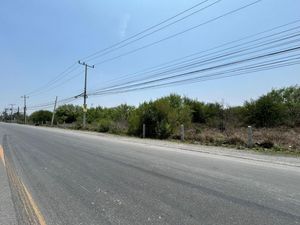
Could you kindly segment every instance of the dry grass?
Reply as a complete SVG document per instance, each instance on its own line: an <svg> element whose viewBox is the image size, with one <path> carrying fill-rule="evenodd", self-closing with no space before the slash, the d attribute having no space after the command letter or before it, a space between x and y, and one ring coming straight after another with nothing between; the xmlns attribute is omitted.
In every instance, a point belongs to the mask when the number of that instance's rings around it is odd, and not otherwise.
<svg viewBox="0 0 300 225"><path fill-rule="evenodd" d="M240 147L246 147L248 138L247 128L229 128L222 132L218 129L203 127L194 127L186 131L186 139L190 141L202 143L206 144L219 145L228 145ZM300 153L300 128L294 128L281 127L277 128L253 128L253 140L256 147L260 146L267 143L273 145L274 145L273 149Z"/></svg>

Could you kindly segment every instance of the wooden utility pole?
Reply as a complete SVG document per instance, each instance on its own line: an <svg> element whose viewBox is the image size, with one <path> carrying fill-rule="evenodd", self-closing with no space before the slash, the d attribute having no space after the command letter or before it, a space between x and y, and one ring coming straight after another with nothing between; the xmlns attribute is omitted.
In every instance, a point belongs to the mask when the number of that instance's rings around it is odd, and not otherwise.
<svg viewBox="0 0 300 225"><path fill-rule="evenodd" d="M84 62L81 62L79 59L78 63L84 66L85 66L85 74L84 87L83 98L84 96L83 112L83 128L87 127L86 126L86 120L87 106L86 102L87 96L87 73L88 67L90 68L94 68L94 65L89 65Z"/></svg>

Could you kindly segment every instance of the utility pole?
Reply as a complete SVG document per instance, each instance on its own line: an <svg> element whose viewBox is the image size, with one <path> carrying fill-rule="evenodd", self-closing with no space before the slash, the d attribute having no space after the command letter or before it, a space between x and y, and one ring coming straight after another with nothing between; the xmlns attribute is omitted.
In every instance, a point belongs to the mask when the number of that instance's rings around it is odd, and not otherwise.
<svg viewBox="0 0 300 225"><path fill-rule="evenodd" d="M25 125L27 123L26 118L27 120L26 116L26 112L27 108L26 103L26 99L30 97L25 95L20 97L24 99L24 123Z"/></svg>
<svg viewBox="0 0 300 225"><path fill-rule="evenodd" d="M9 109L10 108L5 108L5 122L7 122L7 118L8 116L7 112Z"/></svg>
<svg viewBox="0 0 300 225"><path fill-rule="evenodd" d="M55 113L56 109L57 101L58 97L56 96L54 107L52 116L51 125L52 126L53 126Z"/></svg>
<svg viewBox="0 0 300 225"><path fill-rule="evenodd" d="M11 106L10 111L11 109L10 121L12 124L13 111L13 106L16 104L8 104Z"/></svg>
<svg viewBox="0 0 300 225"><path fill-rule="evenodd" d="M90 68L94 68L94 65L89 65L84 62L81 62L79 59L78 63L81 65L85 66L85 73L84 90L83 95L84 99L83 110L83 128L87 127L86 126L86 120L87 106L86 102L87 96L87 73L88 67Z"/></svg>

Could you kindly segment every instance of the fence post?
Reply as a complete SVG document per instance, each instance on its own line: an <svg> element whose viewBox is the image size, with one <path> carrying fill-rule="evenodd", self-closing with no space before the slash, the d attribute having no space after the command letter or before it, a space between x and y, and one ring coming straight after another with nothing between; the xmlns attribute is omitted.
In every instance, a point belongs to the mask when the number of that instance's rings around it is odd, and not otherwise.
<svg viewBox="0 0 300 225"><path fill-rule="evenodd" d="M253 135L252 126L248 126L248 147L251 148L253 147Z"/></svg>
<svg viewBox="0 0 300 225"><path fill-rule="evenodd" d="M184 129L184 125L182 123L181 126L181 141L184 141L185 137Z"/></svg>
<svg viewBox="0 0 300 225"><path fill-rule="evenodd" d="M147 125L143 124L143 130L142 137L145 138L146 134L146 126Z"/></svg>

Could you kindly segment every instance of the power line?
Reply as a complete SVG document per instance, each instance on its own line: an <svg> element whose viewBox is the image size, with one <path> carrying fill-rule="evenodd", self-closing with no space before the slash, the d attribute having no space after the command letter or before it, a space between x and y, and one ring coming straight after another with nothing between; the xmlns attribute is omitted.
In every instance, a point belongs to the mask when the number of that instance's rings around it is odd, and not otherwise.
<svg viewBox="0 0 300 225"><path fill-rule="evenodd" d="M44 89L47 88L52 85L56 83L62 79L69 74L76 70L78 68L73 68L78 64L74 63L68 67L62 72L55 77L51 80L46 83L38 88L37 88L32 91L27 93L26 95L31 95L35 93L40 92Z"/></svg>
<svg viewBox="0 0 300 225"><path fill-rule="evenodd" d="M119 81L123 80L127 78L132 78L140 76L142 74L158 71L162 69L170 67L177 64L176 62L192 57L221 48L228 46L235 43L238 43L245 40L262 35L263 34L269 33L275 30L277 30L300 22L300 20L299 19L294 21L265 30L260 32L243 37L217 46L203 51L201 51L188 55L171 60L161 64L144 69L137 72L132 73L110 80L108 84L112 83L115 81ZM242 44L218 51L218 52L222 52L229 49L234 48L238 46L253 42L270 37L272 37L295 29L300 27L300 26L298 26L293 28L279 32L280 33L271 34L266 37L259 38ZM197 58L204 57L205 56L201 56ZM176 64L171 64L174 63Z"/></svg>
<svg viewBox="0 0 300 225"><path fill-rule="evenodd" d="M40 91L41 92L37 92L34 94L30 96L32 97L37 96L51 91L56 89L62 86L68 82L78 77L78 76L82 74L82 71L79 71L79 73L77 73L69 78L65 80L64 80L56 85L54 86L50 86ZM78 67L75 69L78 70ZM76 71L74 70L70 72Z"/></svg>
<svg viewBox="0 0 300 225"><path fill-rule="evenodd" d="M61 103L65 103L69 101L73 101L77 99L76 98L83 96L82 95L81 93L80 95L65 99L61 101ZM47 104L39 105L35 106L35 108L36 108L40 107L39 108L52 106L54 103L55 102L51 102ZM125 90L109 90L110 92L114 91L114 92L118 91L121 92ZM276 39L274 40L273 38L273 43L274 41L285 40L283 39ZM289 36L283 36L286 38ZM125 87L128 88L133 88L131 87ZM168 84L164 84L162 85L166 85ZM105 94L109 94L108 92ZM100 94L102 93L98 93L96 94ZM260 42L263 43L265 42ZM282 38L281 36L280 38ZM122 88L124 88L123 86ZM125 91L127 91L126 89ZM132 91L131 89L130 91ZM294 34L295 36L295 33ZM249 46L248 47L249 49Z"/></svg>
<svg viewBox="0 0 300 225"><path fill-rule="evenodd" d="M166 28L179 22L195 14L205 10L206 9L211 7L220 2L222 0L218 0L214 2L194 12L193 12L190 14L171 23L157 29L136 39L135 39L120 46L109 51L103 53L99 55L93 57L88 60L90 61L106 55L117 50L125 47L142 39L160 31L165 29Z"/></svg>
<svg viewBox="0 0 300 225"><path fill-rule="evenodd" d="M122 86L129 84L134 83L140 80L144 80L148 78L152 78L173 72L179 69L185 69L193 66L210 63L217 62L233 56L238 57L236 56L241 56L259 52L257 50L255 51L249 52L249 50L253 50L252 49L261 47L267 44L268 45L273 44L277 42L283 41L289 38L293 38L299 36L299 33L293 34L293 35L281 37L282 38L272 39L273 40L267 42L265 41L258 44L247 46L245 47L247 48L238 49L230 52L226 52L218 55L216 56L212 53L204 56L212 55L213 56L209 58L206 58L203 56L198 58L203 58L201 59L203 60L194 62L193 59L191 62L193 63L186 64L180 67L174 67L168 70L158 73L151 73L146 77L141 77L140 79L126 82L112 86L110 86L100 89L101 90L105 90ZM260 51L268 50L269 48L274 47L281 47L279 46L290 44L299 41L299 38L298 40L294 40L291 42L287 42L267 47L264 48L259 50ZM236 53L243 53L241 52L246 52L244 53L239 55ZM236 47L232 47L233 50ZM238 47L240 46L239 44Z"/></svg>
<svg viewBox="0 0 300 225"><path fill-rule="evenodd" d="M200 27L218 20L227 16L238 12L245 9L262 1L264 0L258 0L256 1L238 8L221 15L197 25L189 28L180 32L170 35L164 38L154 42L147 44L143 46L129 51L124 53L107 59L96 63L94 64L97 65L103 64L122 57L136 52L155 45L162 42L173 38Z"/></svg>
<svg viewBox="0 0 300 225"><path fill-rule="evenodd" d="M257 67L259 68L252 67L254 68L248 68L248 70L246 70L242 68L237 69L234 71L225 71L211 74L194 78L189 78L184 80L169 82L167 83L157 84L141 87L136 87L136 88L117 91L108 92L100 94L94 94L103 96L106 95L110 95L124 93L138 91L142 90L158 88L188 84L196 83L201 82L212 80L214 80L231 77L243 75L256 72L278 68L280 68L300 64L300 57L297 57L298 61L293 62L289 62L275 65L265 66L266 67L259 66L262 68Z"/></svg>
<svg viewBox="0 0 300 225"><path fill-rule="evenodd" d="M229 62L224 64L220 64L215 66L205 68L192 71L179 74L173 75L166 77L155 79L147 81L129 85L122 87L113 88L106 91L102 91L93 93L90 95L101 95L101 94L113 91L121 91L125 89L132 88L140 86L164 81L172 79L178 78L189 75L206 72L211 70L220 69L224 68L225 67L231 66L257 60L265 58L279 55L289 53L294 51L298 51L300 48L300 46L295 46L293 47L292 47L275 51L265 54L258 55L253 57L247 58L241 60Z"/></svg>
<svg viewBox="0 0 300 225"><path fill-rule="evenodd" d="M222 0L219 0L210 5L200 9L187 15L182 18L179 19L156 30L151 32L150 34L148 33L137 39L133 38L135 38L154 29L155 28L160 26L192 10L205 3L210 1L211 0L206 0L196 4L191 7L180 12L166 19L139 32L123 40L103 49L96 52L88 56L83 58L82 60L89 60L89 61L96 58L96 56L99 57L104 55L98 55L101 53L108 54L108 53L124 47L130 44L157 32L161 30L187 18L197 13L202 11L207 8L221 1ZM131 40L133 39L135 39L134 40L128 43L125 42L129 41ZM120 46L122 44L123 44L124 45ZM125 44L122 43L127 43Z"/></svg>
<svg viewBox="0 0 300 225"><path fill-rule="evenodd" d="M244 9L258 3L259 2L263 0L258 0L256 1L251 3L244 6L231 11L220 16L212 19L196 26L192 27L188 29L172 35L160 40L150 44L151 45L144 46L138 49L140 50L146 47L149 47L160 42L164 41L177 36L201 26L207 24L216 20ZM44 88L54 84L58 81L64 77L69 73L70 73L70 70L76 66L73 64L55 78L43 86L33 91L28 93L29 94L31 94L36 93L40 91ZM136 49L130 52L136 51L138 50ZM201 4L202 4L207 1L203 1L205 2L201 2ZM217 2L213 3L216 4ZM124 55L123 53L122 57Z"/></svg>

